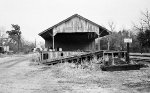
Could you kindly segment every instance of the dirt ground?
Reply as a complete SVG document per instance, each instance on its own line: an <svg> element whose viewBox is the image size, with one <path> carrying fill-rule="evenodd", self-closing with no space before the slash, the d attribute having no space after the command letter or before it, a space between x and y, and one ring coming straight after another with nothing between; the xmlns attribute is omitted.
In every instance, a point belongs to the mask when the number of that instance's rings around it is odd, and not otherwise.
<svg viewBox="0 0 150 93"><path fill-rule="evenodd" d="M27 55L25 56L17 56L17 58L13 57L5 59L5 60L1 58L0 61L0 93L150 93L150 68L142 69L140 70L124 71L106 72L98 70L97 71L93 70L85 69L80 69L74 68L73 64L65 63L58 64L53 66L50 66L38 65L37 62L33 62L31 61L32 55Z"/></svg>

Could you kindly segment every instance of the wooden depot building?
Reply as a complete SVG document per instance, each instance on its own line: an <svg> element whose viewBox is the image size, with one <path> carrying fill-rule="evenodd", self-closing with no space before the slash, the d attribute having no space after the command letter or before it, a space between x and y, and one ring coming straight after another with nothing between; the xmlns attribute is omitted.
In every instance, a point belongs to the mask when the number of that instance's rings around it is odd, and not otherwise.
<svg viewBox="0 0 150 93"><path fill-rule="evenodd" d="M105 28L83 17L77 14L75 14L70 17L49 28L44 31L38 34L45 40L45 46L46 48L56 50L61 49L61 51L79 51L77 50L84 51L96 51L96 44L100 46L100 44L98 44L96 40L100 37L101 37L105 36L109 34L109 31Z"/></svg>

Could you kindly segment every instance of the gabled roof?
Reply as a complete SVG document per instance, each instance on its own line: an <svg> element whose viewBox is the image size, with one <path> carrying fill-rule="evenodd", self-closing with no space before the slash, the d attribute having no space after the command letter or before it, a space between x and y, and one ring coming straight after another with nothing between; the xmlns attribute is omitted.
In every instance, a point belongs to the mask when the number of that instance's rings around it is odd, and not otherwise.
<svg viewBox="0 0 150 93"><path fill-rule="evenodd" d="M75 17L77 17L86 21L94 25L99 27L100 28L105 30L109 32L108 33L110 32L105 28L87 19L77 14L75 14L71 16L64 20L53 26L38 34L41 36L41 35L49 30L50 30L66 22Z"/></svg>

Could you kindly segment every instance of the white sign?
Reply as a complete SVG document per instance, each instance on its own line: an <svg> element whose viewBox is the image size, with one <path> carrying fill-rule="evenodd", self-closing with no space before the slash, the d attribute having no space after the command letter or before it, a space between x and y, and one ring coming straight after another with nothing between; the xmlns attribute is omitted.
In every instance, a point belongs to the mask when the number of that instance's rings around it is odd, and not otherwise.
<svg viewBox="0 0 150 93"><path fill-rule="evenodd" d="M132 38L125 38L124 41L126 43L132 43Z"/></svg>

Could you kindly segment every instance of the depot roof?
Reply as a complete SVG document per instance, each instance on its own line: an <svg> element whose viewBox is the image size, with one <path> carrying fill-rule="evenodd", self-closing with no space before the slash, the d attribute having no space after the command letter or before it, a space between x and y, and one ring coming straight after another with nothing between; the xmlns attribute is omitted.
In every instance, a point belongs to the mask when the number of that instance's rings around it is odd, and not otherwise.
<svg viewBox="0 0 150 93"><path fill-rule="evenodd" d="M88 23L93 25L99 28L99 32L98 32L101 38L101 36L104 36L110 34L110 31L109 31L105 28L87 19L77 14L75 14L62 21L57 24L56 24L49 28L45 30L38 34L40 35L40 36L44 38L46 35L47 34L54 34L53 29L71 20L72 19L78 17L76 18L80 18L80 19L85 21L88 22Z"/></svg>

